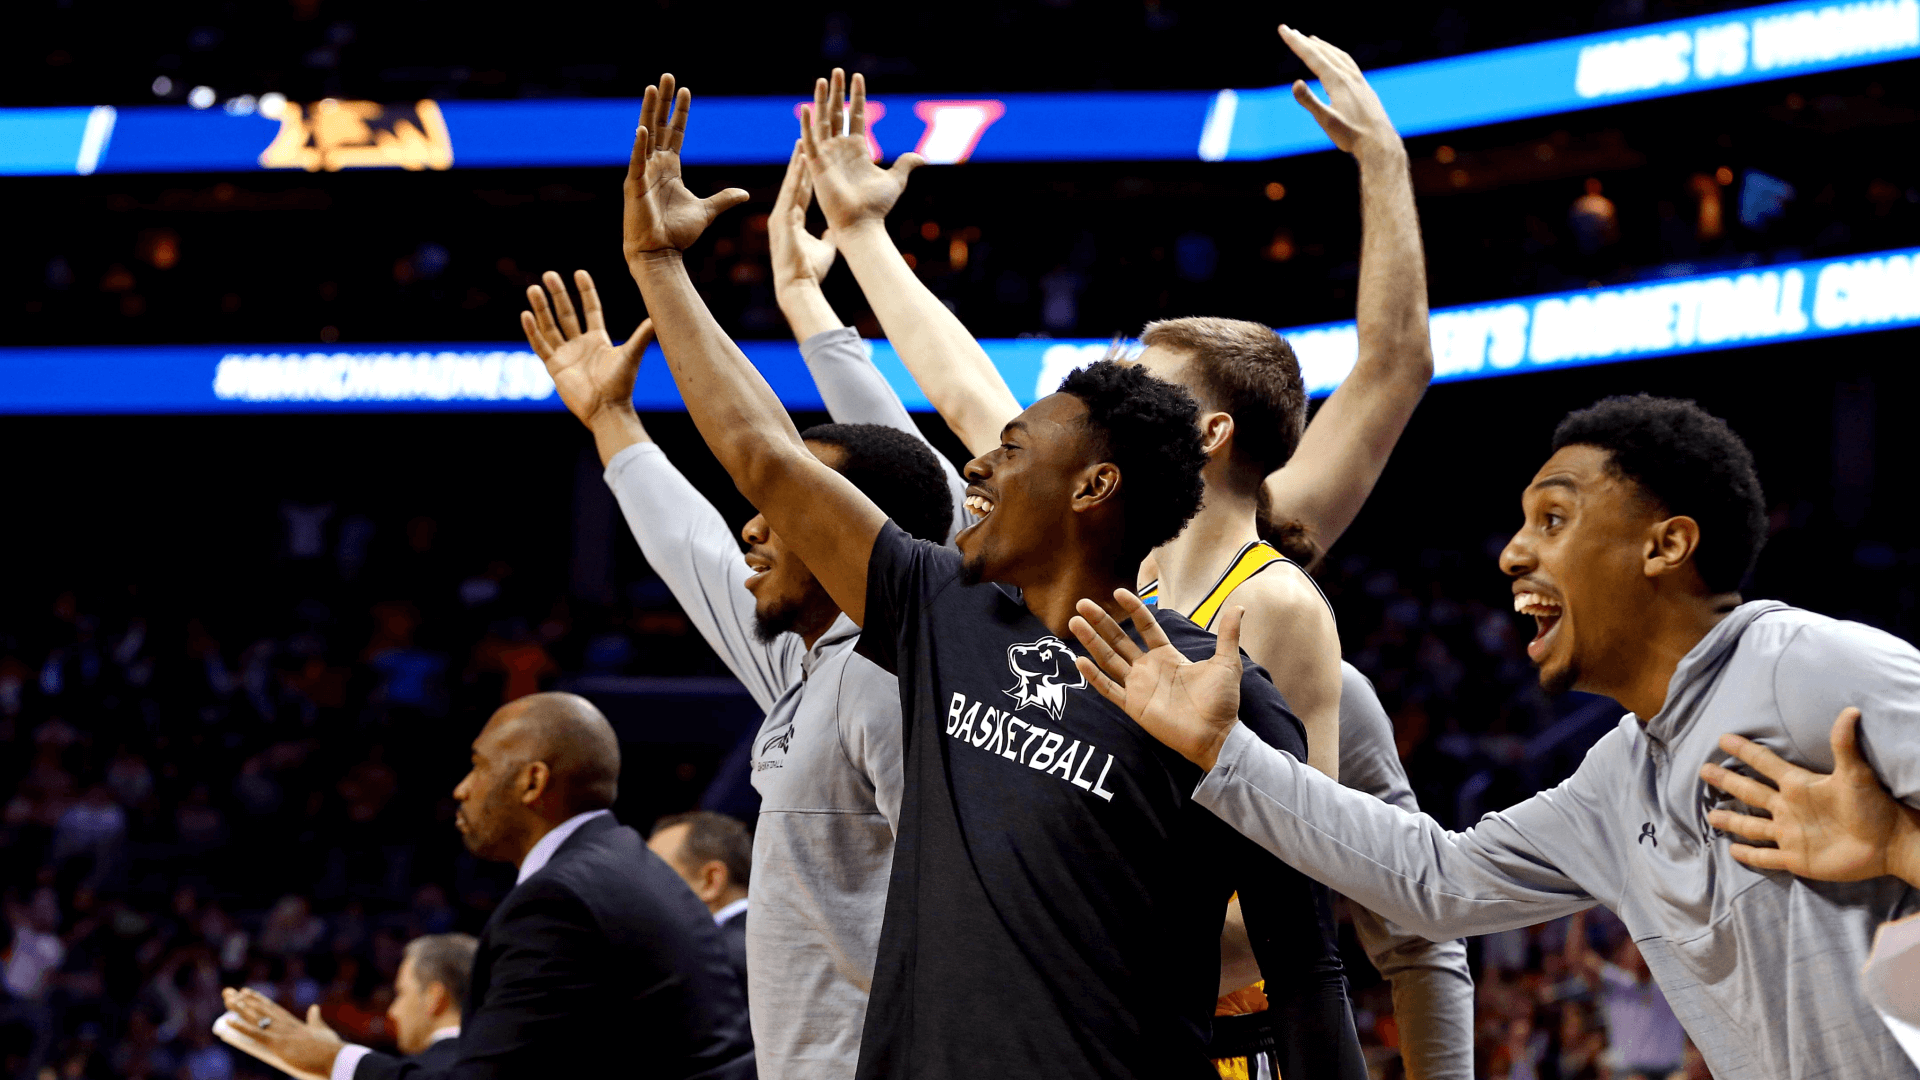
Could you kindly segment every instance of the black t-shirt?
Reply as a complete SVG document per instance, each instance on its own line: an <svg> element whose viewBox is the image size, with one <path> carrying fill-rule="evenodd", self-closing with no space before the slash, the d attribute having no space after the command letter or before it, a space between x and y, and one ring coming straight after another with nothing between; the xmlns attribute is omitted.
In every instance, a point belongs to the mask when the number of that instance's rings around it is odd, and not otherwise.
<svg viewBox="0 0 1920 1080"><path fill-rule="evenodd" d="M1000 586L963 584L956 552L912 538L888 522L872 550L860 652L899 676L904 722L904 785L887 905L857 1071L860 1078L1217 1078L1205 1052L1219 977L1219 940L1226 901L1238 887L1269 985L1338 989L1337 1007L1295 1038L1358 1049L1316 887L1190 801L1201 770L1155 740L1087 684L1072 662L1078 644L1062 641ZM1246 661L1240 719L1263 740L1305 759L1305 733L1260 669ZM1194 659L1212 655L1215 639L1175 612L1156 614L1175 646Z"/></svg>

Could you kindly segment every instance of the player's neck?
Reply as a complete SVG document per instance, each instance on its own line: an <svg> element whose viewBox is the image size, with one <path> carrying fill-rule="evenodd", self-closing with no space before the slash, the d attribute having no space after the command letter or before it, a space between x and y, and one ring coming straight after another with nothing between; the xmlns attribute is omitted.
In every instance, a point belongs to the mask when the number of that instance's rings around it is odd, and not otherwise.
<svg viewBox="0 0 1920 1080"><path fill-rule="evenodd" d="M1633 656L1615 685L1602 692L1618 701L1644 723L1663 709L1674 673L1680 662L1741 602L1738 593L1674 596L1648 606L1645 618L1632 638L1635 646Z"/></svg>
<svg viewBox="0 0 1920 1080"><path fill-rule="evenodd" d="M1043 580L1021 584L1023 599L1029 611L1045 625L1051 633L1063 640L1073 640L1068 627L1079 599L1090 599L1100 604L1123 623L1127 617L1115 604L1113 596L1116 589L1134 587L1137 582L1117 572L1112 565L1115 560L1097 557L1090 559L1062 559Z"/></svg>
<svg viewBox="0 0 1920 1080"><path fill-rule="evenodd" d="M1257 492L1238 493L1227 489L1226 485L1209 482L1203 506L1178 537L1154 551L1159 580L1158 603L1170 610L1186 611L1201 602L1233 558L1247 544L1258 539L1257 520Z"/></svg>

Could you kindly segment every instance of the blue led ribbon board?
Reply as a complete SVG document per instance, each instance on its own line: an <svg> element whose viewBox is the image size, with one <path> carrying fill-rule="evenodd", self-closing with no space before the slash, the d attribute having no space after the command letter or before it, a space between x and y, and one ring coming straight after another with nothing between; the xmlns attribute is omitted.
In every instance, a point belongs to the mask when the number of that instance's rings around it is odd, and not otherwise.
<svg viewBox="0 0 1920 1080"><path fill-rule="evenodd" d="M1859 257L1787 264L1441 309L1431 315L1436 381L1446 382L1920 325L1920 247ZM0 348L0 414L205 414L276 412L554 411L563 407L538 358L515 342L333 346L115 346ZM1107 340L991 339L981 342L1023 406L1051 392L1068 371L1106 355ZM1346 322L1282 330L1299 356L1310 394L1330 393L1353 367L1358 352L1355 324ZM742 347L789 409L819 411L825 407L793 342L745 341ZM655 346L641 367L634 404L645 411L679 411L684 405ZM875 363L913 412L931 408L887 341L869 342Z"/></svg>
<svg viewBox="0 0 1920 1080"><path fill-rule="evenodd" d="M180 106L0 109L0 174L170 173L218 171L620 166L627 162L640 105L637 99L284 103L271 118L241 99L206 111ZM1796 1L1377 70L1368 75L1404 135L1419 135L1920 56L1920 0ZM1248 90L877 97L869 105L875 156L918 150L931 161L1210 160L1271 159L1326 150L1332 145L1284 87ZM778 164L788 160L801 98L701 97L685 157L691 164Z"/></svg>

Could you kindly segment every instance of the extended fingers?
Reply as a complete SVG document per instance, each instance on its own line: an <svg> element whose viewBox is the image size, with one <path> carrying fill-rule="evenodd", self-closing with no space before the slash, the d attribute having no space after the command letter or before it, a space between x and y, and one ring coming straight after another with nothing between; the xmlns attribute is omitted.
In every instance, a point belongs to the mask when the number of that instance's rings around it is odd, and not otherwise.
<svg viewBox="0 0 1920 1080"><path fill-rule="evenodd" d="M865 91L864 76L856 72L851 79L852 92L850 114L849 134L865 136Z"/></svg>
<svg viewBox="0 0 1920 1080"><path fill-rule="evenodd" d="M1718 742L1721 748L1755 769L1777 785L1800 774L1816 775L1785 760L1766 747L1736 734L1728 733L1722 735Z"/></svg>
<svg viewBox="0 0 1920 1080"><path fill-rule="evenodd" d="M529 285L527 291L529 309L536 327L549 348L557 350L563 341L554 320L545 289L538 285Z"/></svg>
<svg viewBox="0 0 1920 1080"><path fill-rule="evenodd" d="M1074 660L1076 668L1082 675L1101 695L1114 704L1124 709L1125 705L1125 691L1124 687L1107 677L1095 663L1085 656L1075 656Z"/></svg>
<svg viewBox="0 0 1920 1080"><path fill-rule="evenodd" d="M1706 764L1701 767L1700 772L1702 779L1747 804L1758 808L1771 810L1778 792L1771 786L1714 764Z"/></svg>
<svg viewBox="0 0 1920 1080"><path fill-rule="evenodd" d="M1125 632L1118 622L1100 605L1089 599L1082 599L1076 603L1076 610L1106 646L1116 651L1124 661L1130 665L1135 662L1143 655L1143 651Z"/></svg>
<svg viewBox="0 0 1920 1080"><path fill-rule="evenodd" d="M814 100L809 126L815 141L832 137L836 132L828 126L830 93L829 80L825 78L818 78L815 85ZM813 149L813 144L809 143L809 149Z"/></svg>
<svg viewBox="0 0 1920 1080"><path fill-rule="evenodd" d="M845 85L846 79L844 69L836 67L832 70L825 117L826 125L826 133L829 138L838 136L843 133L845 118Z"/></svg>
<svg viewBox="0 0 1920 1080"><path fill-rule="evenodd" d="M1738 861L1752 868L1764 870L1790 870L1787 855L1776 848L1755 846L1735 843L1728 846L1729 853Z"/></svg>
<svg viewBox="0 0 1920 1080"><path fill-rule="evenodd" d="M1221 613L1218 625L1215 660L1230 661L1237 665L1239 661L1239 638L1245 610L1243 606L1236 605Z"/></svg>
<svg viewBox="0 0 1920 1080"><path fill-rule="evenodd" d="M1708 815L1708 824L1715 829L1751 840L1774 842L1777 838L1777 824L1772 819L1725 810L1713 810Z"/></svg>
<svg viewBox="0 0 1920 1080"><path fill-rule="evenodd" d="M800 176L805 166L803 139L797 139L774 204L772 215L774 219L779 219L781 215L788 213L795 202L800 181Z"/></svg>
<svg viewBox="0 0 1920 1080"><path fill-rule="evenodd" d="M570 339L580 334L581 326L571 299L560 276L556 272L548 271L543 273L542 279L557 311L557 320L564 339Z"/></svg>
<svg viewBox="0 0 1920 1080"><path fill-rule="evenodd" d="M651 319L647 318L642 321L624 345L630 357L637 358L655 338L654 327Z"/></svg>
<svg viewBox="0 0 1920 1080"><path fill-rule="evenodd" d="M1139 658L1132 650L1132 644L1121 632L1117 641L1104 632L1094 618L1089 618L1082 607L1082 613L1069 619L1069 628L1087 651L1091 660L1116 681L1124 685L1130 673L1133 661ZM1097 610L1099 606L1083 600L1082 605L1089 605ZM1121 653L1122 648L1130 649L1129 653Z"/></svg>
<svg viewBox="0 0 1920 1080"><path fill-rule="evenodd" d="M650 85L644 91L641 111L640 126L644 131L651 133L659 129L658 116L661 95L658 86ZM642 153L649 147L642 145Z"/></svg>
<svg viewBox="0 0 1920 1080"><path fill-rule="evenodd" d="M556 351L546 340L540 332L532 314L528 311L522 311L519 316L521 327L530 347L544 361L550 360Z"/></svg>
<svg viewBox="0 0 1920 1080"><path fill-rule="evenodd" d="M603 308L592 278L589 272L583 269L576 269L574 276L575 286L580 294L580 306L586 329L590 331L605 331L605 321Z"/></svg>
<svg viewBox="0 0 1920 1080"><path fill-rule="evenodd" d="M683 144L690 110L691 94L689 89L681 88L676 96L674 112L667 129L666 149L676 154L680 154Z"/></svg>
<svg viewBox="0 0 1920 1080"><path fill-rule="evenodd" d="M1152 609L1134 593L1125 589L1117 589L1114 593L1115 600L1130 617L1148 651L1169 645L1169 639L1155 617Z"/></svg>
<svg viewBox="0 0 1920 1080"><path fill-rule="evenodd" d="M1834 756L1836 772L1865 770L1871 773L1871 768L1857 748L1857 725L1862 713L1858 708L1849 707L1843 710L1837 718L1830 735L1830 743Z"/></svg>

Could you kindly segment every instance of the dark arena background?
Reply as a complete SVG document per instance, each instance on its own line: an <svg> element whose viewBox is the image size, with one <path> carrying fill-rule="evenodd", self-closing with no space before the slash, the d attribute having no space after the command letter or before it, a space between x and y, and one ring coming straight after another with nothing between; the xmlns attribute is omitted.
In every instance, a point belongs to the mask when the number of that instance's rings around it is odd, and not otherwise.
<svg viewBox="0 0 1920 1080"><path fill-rule="evenodd" d="M1161 318L1205 313L1305 329L1353 319L1360 233L1354 162L1325 144L1261 143L1261 108L1292 125L1285 86L1307 73L1272 33L1281 19L1348 49L1371 76L1412 64L1404 98L1381 93L1408 138L1435 314L1503 309L1534 317L1530 353L1455 342L1363 513L1320 568L1348 658L1377 683L1423 809L1455 828L1562 779L1621 712L1610 699L1540 692L1495 554L1519 522L1518 498L1563 414L1614 392L1690 397L1729 421L1755 450L1773 531L1747 597L1772 597L1916 638L1915 402L1920 386L1920 18L1913 3L1752 7L1709 0L1592 0L1518 8L1388 2L1288 9L1164 0L728 6L664 0L489 10L432 1L143 4L37 0L9 11L0 136L0 782L0 887L6 907L0 1073L34 1079L274 1076L210 1036L222 986L253 985L369 1046L391 1045L383 1016L404 942L421 933L478 929L513 877L466 854L451 822L469 741L495 707L534 689L573 689L602 705L623 741L620 819L635 826L706 803L752 820L741 742L761 716L643 560L601 477L590 439L555 400L350 402L219 397L215 366L236 356L517 350L524 290L543 270L593 270L620 336L643 314L619 258L620 183L641 90L666 69L696 92L688 186L750 190L688 256L723 326L768 367L800 363L771 291L766 222L793 134L791 106L833 65L863 72L892 112L874 128L888 159L924 138L949 156L916 174L889 224L918 271L1009 372L1027 372ZM1609 1059L1593 991L1564 960L1562 923L1473 940L1479 1076L1605 1077ZM1553 352L1542 295L1578 305L1686 280L1774 291L1710 342L1575 326ZM377 123L424 134L414 156L311 132L312 159L256 162L296 109L373 102ZM737 526L751 513L671 399L642 414L657 441ZM1376 1076L1400 1076L1388 990L1355 944L1347 952L1357 1020ZM1759 20L1823 7L1871 10L1841 41L1785 51ZM915 101L994 101L1004 116L942 143ZM1676 19L1695 48L1673 68L1579 51L1670 37ZM722 99L759 101L775 128L732 148ZM844 267L826 293L866 338L882 336ZM1561 47L1566 85L1536 85L1551 65L1500 67L1502 49ZM1700 50L1741 26L1739 67ZM916 419L956 462L966 455L936 415ZM1095 119L1049 130L1048 108ZM575 115L589 154L562 145ZM797 396L797 423L826 419ZM1597 911L1595 942L1621 930Z"/></svg>

